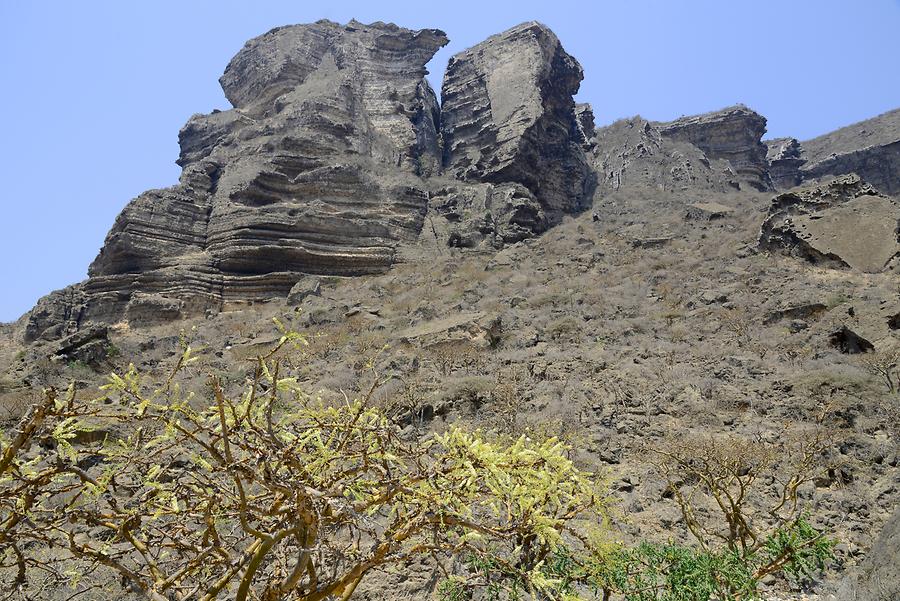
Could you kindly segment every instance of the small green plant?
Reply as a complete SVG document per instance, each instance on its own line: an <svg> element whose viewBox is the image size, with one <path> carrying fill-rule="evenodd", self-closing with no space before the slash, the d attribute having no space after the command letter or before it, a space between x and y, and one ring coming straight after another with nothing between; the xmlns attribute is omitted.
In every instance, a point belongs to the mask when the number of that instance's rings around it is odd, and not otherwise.
<svg viewBox="0 0 900 601"><path fill-rule="evenodd" d="M633 548L620 548L611 553L598 571L595 587L620 594L628 601L669 601L750 600L759 598L757 590L760 580L766 575L779 572L798 581L803 581L822 569L833 554L834 542L809 524L804 516L774 531L761 548L748 554L729 548L710 550L671 543L661 544L642 543Z"/></svg>

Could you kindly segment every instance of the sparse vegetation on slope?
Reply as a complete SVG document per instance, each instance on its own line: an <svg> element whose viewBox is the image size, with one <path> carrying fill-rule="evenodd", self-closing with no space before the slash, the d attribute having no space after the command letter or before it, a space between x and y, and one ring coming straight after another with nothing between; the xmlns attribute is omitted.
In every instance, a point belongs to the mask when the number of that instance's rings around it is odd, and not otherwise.
<svg viewBox="0 0 900 601"><path fill-rule="evenodd" d="M569 445L548 434L510 435L519 427L511 417L490 432L453 425L431 433L401 425L376 405L374 395L393 378L365 362L369 383L362 397L331 403L309 396L291 372L289 358L306 349L307 338L287 329L273 348L258 358L240 396L226 394L219 376L210 374L203 396L187 392L185 376L197 371L198 352L185 343L171 374L158 385L145 380L132 365L121 376L112 373L101 397L84 400L73 385L63 394L49 388L23 419L14 437L4 440L0 460L0 565L13 591L71 589L76 595L105 571L117 575L123 588L153 601L233 599L314 601L351 598L365 576L424 557L443 575L436 593L443 599L575 599L624 595L628 600L752 598L761 577L778 572L804 574L825 564L831 544L797 512L796 488L810 469L806 463L787 487L792 519L780 521L763 539L750 526L742 496L724 517L733 535L721 549L699 536L700 547L643 543L631 548L617 541L610 522L611 497L604 480L577 466ZM733 482L710 466L728 468L742 489L772 464L709 447L707 470L697 472L708 494L729 496ZM512 375L493 391L512 414L519 393ZM672 482L687 519L697 515ZM740 470L742 460L752 463L748 474ZM666 454L681 469L679 455Z"/></svg>

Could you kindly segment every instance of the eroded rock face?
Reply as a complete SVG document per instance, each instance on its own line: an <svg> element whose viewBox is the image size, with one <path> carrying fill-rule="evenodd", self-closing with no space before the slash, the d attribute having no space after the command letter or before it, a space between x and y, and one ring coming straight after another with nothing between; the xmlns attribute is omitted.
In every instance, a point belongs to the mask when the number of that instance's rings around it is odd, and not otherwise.
<svg viewBox="0 0 900 601"><path fill-rule="evenodd" d="M702 150L709 159L726 159L733 167L736 173L753 188L763 191L773 189L768 175L767 146L760 141L766 130L766 118L742 105L738 105L714 112L682 118L672 122L659 124L659 131L665 137L692 144Z"/></svg>
<svg viewBox="0 0 900 601"><path fill-rule="evenodd" d="M490 38L451 59L443 84L443 108L425 79L425 65L448 38L437 29L414 31L383 23L319 23L277 28L248 42L230 62L219 82L234 109L193 116L179 133L181 177L177 186L144 192L120 213L90 271L88 280L42 298L28 316L24 336L27 342L65 337L92 323L109 324L125 319L133 326L147 326L257 300L285 296L306 275L363 275L385 271L405 253L416 253L427 234L441 246L498 248L536 235L589 205L598 179L605 190L633 187L694 195L696 191L732 192L748 182L753 188L785 187L833 169L862 169L895 190L898 128L890 114L865 131L849 128L802 145L791 139L761 144L766 120L743 105L662 124L635 117L596 130L591 105L573 103L582 78L582 68L547 27L533 21ZM896 204L868 191L850 202L786 201L766 220L765 243L838 266L878 271L897 253L890 229ZM726 216L731 207L691 198L685 217L706 220ZM859 227L875 233L860 243Z"/></svg>
<svg viewBox="0 0 900 601"><path fill-rule="evenodd" d="M314 24L278 28L248 42L230 62L220 82L234 109L193 116L180 132L182 177L178 186L144 193L122 210L89 272L89 280L76 287L79 297L74 305L57 295L40 302L29 320L27 338L36 339L50 328L71 330L71 321L113 322L127 313L146 321L151 304L174 316L219 309L224 303L285 295L304 272L352 275L383 271L393 263L396 246L417 238L427 209L428 194L422 178L440 168L438 100L425 79L425 65L448 38L439 30L412 31L384 23L341 25L323 20Z"/></svg>
<svg viewBox="0 0 900 601"><path fill-rule="evenodd" d="M900 598L900 510L885 524L872 548L853 576L847 579L839 589L836 598L845 601L893 601Z"/></svg>
<svg viewBox="0 0 900 601"><path fill-rule="evenodd" d="M580 135L580 139L587 152L593 148L596 131L595 118L592 105L588 103L577 103L574 108L576 120L577 129Z"/></svg>
<svg viewBox="0 0 900 601"><path fill-rule="evenodd" d="M900 253L900 203L881 194L854 174L835 179L827 184L801 189L776 196L773 200L767 217L762 226L759 241L759 248L787 253L827 267L850 268L872 273L885 270Z"/></svg>
<svg viewBox="0 0 900 601"><path fill-rule="evenodd" d="M893 195L900 194L900 140L893 143L881 146L871 146L832 156L807 166L804 170L803 175L805 179L817 179L842 174L857 173L885 192Z"/></svg>
<svg viewBox="0 0 900 601"><path fill-rule="evenodd" d="M851 125L803 143L804 158L808 160L801 173L806 181L846 174L855 173L884 193L891 195L900 194L900 108L874 118Z"/></svg>
<svg viewBox="0 0 900 601"><path fill-rule="evenodd" d="M775 188L779 190L785 190L800 185L803 179L801 169L806 161L802 156L802 148L799 142L794 138L780 138L767 141L766 145L768 150L767 155L769 175Z"/></svg>
<svg viewBox="0 0 900 601"><path fill-rule="evenodd" d="M444 166L448 173L465 181L497 184L510 182L521 184L533 194L547 217L546 224L553 224L565 214L583 210L590 201L594 185L594 178L583 149L584 138L576 118L573 96L577 91L583 76L580 64L564 50L557 37L544 25L531 21L501 33L453 57L450 61L443 81L441 127L444 145Z"/></svg>
<svg viewBox="0 0 900 601"><path fill-rule="evenodd" d="M636 115L596 130L591 154L600 187L615 191L624 188L645 188L668 191L683 191L710 190L720 192L732 190L740 186L737 176L728 161L720 159L710 160L703 151L692 143L663 136L658 125Z"/></svg>
<svg viewBox="0 0 900 601"><path fill-rule="evenodd" d="M438 243L452 247L471 248L482 246L501 248L506 244L520 241L532 237L534 233L546 230L549 226L549 219L543 206L525 186L516 183L476 184L454 182L436 189L431 193L430 209L431 213L430 224Z"/></svg>
<svg viewBox="0 0 900 601"><path fill-rule="evenodd" d="M84 310L85 297L82 285L77 284L60 290L55 291L41 298L29 314L24 331L24 341L29 344L43 337L49 339L56 339L76 332L81 321Z"/></svg>

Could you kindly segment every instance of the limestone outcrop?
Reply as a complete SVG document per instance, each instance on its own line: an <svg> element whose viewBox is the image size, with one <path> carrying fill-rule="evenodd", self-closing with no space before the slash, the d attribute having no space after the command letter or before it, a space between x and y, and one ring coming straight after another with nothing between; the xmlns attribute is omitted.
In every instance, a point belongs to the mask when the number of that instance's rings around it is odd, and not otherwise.
<svg viewBox="0 0 900 601"><path fill-rule="evenodd" d="M803 172L804 179L816 179L850 173L857 173L887 193L894 195L900 194L900 139L892 143L879 146L870 146L839 154L835 154L807 166Z"/></svg>
<svg viewBox="0 0 900 601"><path fill-rule="evenodd" d="M664 137L692 144L704 152L709 159L724 159L730 163L739 177L753 188L763 191L772 189L772 183L768 175L767 146L760 141L766 130L766 118L742 105L738 105L713 112L682 118L671 122L658 124L659 131Z"/></svg>
<svg viewBox="0 0 900 601"><path fill-rule="evenodd" d="M506 244L518 242L545 230L550 226L550 219L544 207L524 185L515 183L485 183L477 184L458 182L452 182L434 190L431 195L429 221L438 242L451 247L470 248L486 245L500 249Z"/></svg>
<svg viewBox="0 0 900 601"><path fill-rule="evenodd" d="M593 149L596 132L595 117L592 105L588 103L578 103L575 106L576 127L580 135L580 139L586 151Z"/></svg>
<svg viewBox="0 0 900 601"><path fill-rule="evenodd" d="M432 230L452 246L501 245L541 233L568 214L584 209L591 200L595 179L584 150L590 148L594 124L589 106L576 109L573 98L582 78L581 67L547 27L529 22L493 37L452 59L445 78L443 108L425 78L427 61L449 40L437 29L414 31L385 23L341 25L322 20L314 24L280 27L249 41L230 62L219 81L233 109L193 116L179 133L181 177L176 187L147 191L127 205L117 219L84 282L40 300L28 319L25 336L28 341L70 335L84 324L121 321L143 325L221 309L231 303L285 296L306 274L359 275L382 272L398 260L399 248L417 243L428 211Z"/></svg>
<svg viewBox="0 0 900 601"><path fill-rule="evenodd" d="M773 200L759 236L759 247L803 258L813 263L832 268L850 268L869 273L879 272L889 268L896 257L900 256L900 202L882 195L856 175L845 175L826 184L796 190L778 195Z"/></svg>
<svg viewBox="0 0 900 601"><path fill-rule="evenodd" d="M900 194L900 108L880 116L845 127L802 143L806 164L803 170L803 179L812 180L852 173L856 173L883 193L894 195Z"/></svg>
<svg viewBox="0 0 900 601"><path fill-rule="evenodd" d="M120 213L84 283L40 302L30 317L26 337L59 336L86 321L112 322L129 315L145 320L149 302L172 316L218 309L229 302L285 295L304 272L352 275L383 271L391 266L397 246L416 239L427 209L428 193L422 177L438 172L441 156L438 138L439 104L425 77L427 63L448 38L439 30L414 31L383 23L342 25L322 20L314 24L277 28L248 42L230 62L219 82L234 109L193 116L179 133L181 177L178 186L142 193Z"/></svg>
<svg viewBox="0 0 900 601"><path fill-rule="evenodd" d="M807 161L802 156L802 147L796 138L779 138L766 141L768 168L769 175L774 186L778 190L786 190L801 184L803 180L802 167Z"/></svg>
<svg viewBox="0 0 900 601"><path fill-rule="evenodd" d="M495 184L514 183L523 185L539 203L546 220L533 222L540 232L566 214L583 210L590 202L594 185L594 177L583 148L585 140L575 112L574 96L583 77L580 64L565 51L557 37L544 25L531 21L494 36L451 58L442 85L441 131L443 138L443 162L447 173L463 181Z"/></svg>
<svg viewBox="0 0 900 601"><path fill-rule="evenodd" d="M45 296L27 316L22 334L26 342L66 338L93 324L128 323L139 328L293 293L295 302L309 292L297 283L318 275L349 276L379 273L421 251L425 242L443 247L501 247L539 234L592 204L596 187L608 193L624 188L671 192L685 206L684 218L706 222L729 214L733 207L695 193L783 189L832 173L857 172L884 192L900 192L900 110L801 144L791 138L761 143L767 120L743 105L662 124L635 117L597 129L592 105L573 101L583 76L582 68L547 27L534 21L518 25L452 57L442 82L442 106L425 78L427 63L448 40L440 29L408 30L389 23L318 23L280 27L251 40L232 58L219 81L232 109L192 116L179 133L181 175L177 186L142 193L121 211L83 282ZM897 252L896 203L870 190L846 194L863 184L843 182L825 192L801 192L776 198L759 242L762 247L777 248L835 266L877 271L891 264Z"/></svg>
<svg viewBox="0 0 900 601"><path fill-rule="evenodd" d="M641 188L676 192L681 191L710 190L718 192L733 190L739 187L739 179L728 161L720 159L711 160L701 149L691 143L663 136L658 125L648 121L637 115L596 130L591 156L598 179L598 184L601 188L614 191L623 188Z"/></svg>

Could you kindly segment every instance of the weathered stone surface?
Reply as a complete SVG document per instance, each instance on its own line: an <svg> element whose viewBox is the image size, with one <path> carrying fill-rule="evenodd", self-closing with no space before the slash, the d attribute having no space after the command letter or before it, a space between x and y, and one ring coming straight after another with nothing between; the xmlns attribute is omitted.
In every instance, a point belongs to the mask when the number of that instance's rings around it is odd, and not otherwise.
<svg viewBox="0 0 900 601"><path fill-rule="evenodd" d="M126 318L131 325L151 325L168 322L177 319L181 316L184 304L181 300L157 294L148 294L141 292L135 292L131 296L126 309Z"/></svg>
<svg viewBox="0 0 900 601"><path fill-rule="evenodd" d="M461 344L470 344L483 347L492 346L498 341L502 328L502 318L497 315L480 312L463 312L418 324L402 332L398 335L402 340L413 341L424 347L447 346L452 347Z"/></svg>
<svg viewBox="0 0 900 601"><path fill-rule="evenodd" d="M308 296L316 296L320 295L321 285L319 278L314 276L304 276L292 287L287 297L287 305L294 306L300 305Z"/></svg>
<svg viewBox="0 0 900 601"><path fill-rule="evenodd" d="M762 191L773 189L768 175L767 146L760 141L766 130L766 118L742 105L738 105L714 112L682 118L672 122L658 124L659 130L663 136L692 144L700 149L711 159L725 159L732 165L736 173L751 186Z"/></svg>
<svg viewBox="0 0 900 601"><path fill-rule="evenodd" d="M322 20L314 24L278 28L252 40L232 59L220 81L234 109L193 116L180 133L182 175L178 186L143 193L122 211L89 271L89 279L73 291L52 295L40 303L30 318L25 338L33 340L45 333L58 336L89 321L110 323L128 316L142 322L154 312L173 316L216 310L231 302L286 295L303 273L356 275L384 271L393 263L397 245L417 239L427 209L428 193L422 178L440 169L438 100L425 79L425 65L448 38L439 30L412 31L385 23L341 25ZM150 299L174 299L178 307L147 307Z"/></svg>
<svg viewBox="0 0 900 601"><path fill-rule="evenodd" d="M588 103L577 103L575 106L575 113L577 129L586 151L589 151L594 145L594 140L596 132L595 118L592 106Z"/></svg>
<svg viewBox="0 0 900 601"><path fill-rule="evenodd" d="M690 143L662 136L657 125L637 116L632 118L620 120L610 125L596 130L591 156L600 187L609 190L644 188L668 191L695 191L700 189L721 192L740 187L737 177L729 163L723 160L710 160L702 150Z"/></svg>
<svg viewBox="0 0 900 601"><path fill-rule="evenodd" d="M685 217L688 220L701 221L710 221L725 218L735 210L731 207L713 201L708 203L693 203L688 205Z"/></svg>
<svg viewBox="0 0 900 601"><path fill-rule="evenodd" d="M773 200L767 217L762 226L759 241L759 248L789 253L827 267L856 269L866 272L878 272L887 268L900 251L900 203L882 195L854 174L838 178L827 184L806 188L776 196Z"/></svg>
<svg viewBox="0 0 900 601"><path fill-rule="evenodd" d="M55 339L76 332L84 309L85 296L82 285L77 284L48 294L41 298L28 315L24 331L24 342L29 343L34 342L42 338Z"/></svg>
<svg viewBox="0 0 900 601"><path fill-rule="evenodd" d="M812 319L816 319L827 311L827 306L822 303L808 303L804 304L800 304L787 307L770 312L766 317L764 321L764 325L769 325L785 319L790 319L794 320L799 319L807 320Z"/></svg>
<svg viewBox="0 0 900 601"><path fill-rule="evenodd" d="M900 598L900 510L885 524L874 545L852 577L847 578L836 594L836 600L843 601L895 601Z"/></svg>
<svg viewBox="0 0 900 601"><path fill-rule="evenodd" d="M857 173L887 193L895 195L900 193L900 139L895 142L882 146L872 146L832 156L806 166L803 172L803 177L808 180L850 173Z"/></svg>
<svg viewBox="0 0 900 601"><path fill-rule="evenodd" d="M888 323L887 321L888 327L892 330L896 330L900 329L900 313L892 315L888 318Z"/></svg>
<svg viewBox="0 0 900 601"><path fill-rule="evenodd" d="M62 339L56 344L51 356L55 358L67 361L78 361L92 366L96 366L109 356L110 349L110 342L108 338L108 329L103 326L93 326L77 332Z"/></svg>
<svg viewBox="0 0 900 601"><path fill-rule="evenodd" d="M900 108L877 117L848 126L802 143L804 157L807 161L802 174L805 180L810 180L846 174L855 173L884 193L892 195L900 194Z"/></svg>
<svg viewBox="0 0 900 601"><path fill-rule="evenodd" d="M548 217L542 205L524 185L512 183L494 184L470 184L456 182L437 189L431 195L430 210L436 219L430 219L430 226L439 242L452 247L472 248L485 244L498 248L530 237L548 227Z"/></svg>
<svg viewBox="0 0 900 601"><path fill-rule="evenodd" d="M491 183L519 183L526 187L540 203L550 226L565 214L583 210L590 201L594 185L594 178L582 147L583 139L576 116L573 98L583 77L580 64L563 49L556 36L544 25L530 21L495 36L451 58L443 82L441 124L444 146L444 165L449 174L467 181Z"/></svg>
<svg viewBox="0 0 900 601"><path fill-rule="evenodd" d="M799 142L794 138L780 138L766 141L767 150L768 172L774 186L777 190L785 190L800 185L803 179L801 168L807 160L802 157L802 148Z"/></svg>
<svg viewBox="0 0 900 601"><path fill-rule="evenodd" d="M848 354L860 354L872 351L875 347L871 342L850 329L845 325L840 328L829 335L829 344L843 353Z"/></svg>

